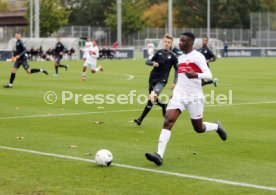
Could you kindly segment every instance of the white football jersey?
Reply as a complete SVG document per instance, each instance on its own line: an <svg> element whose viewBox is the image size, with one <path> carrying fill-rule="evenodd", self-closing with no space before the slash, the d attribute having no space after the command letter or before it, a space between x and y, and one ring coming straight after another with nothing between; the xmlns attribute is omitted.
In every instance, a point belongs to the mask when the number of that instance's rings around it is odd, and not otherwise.
<svg viewBox="0 0 276 195"><path fill-rule="evenodd" d="M193 51L187 54L183 54L178 57L178 80L176 86L174 90L173 95L179 96L190 99L190 98L194 99L195 98L201 98L203 97L203 93L201 84L201 80L204 79L211 79L212 75L207 65L205 57L202 54L195 50L193 50ZM193 71L197 73L199 78L190 79L185 75L185 71L188 72Z"/></svg>
<svg viewBox="0 0 276 195"><path fill-rule="evenodd" d="M87 41L85 44L85 46L82 50L83 54L83 59L86 59L87 57L88 52L90 47L93 45L91 41Z"/></svg>
<svg viewBox="0 0 276 195"><path fill-rule="evenodd" d="M155 47L153 43L148 43L147 46L148 56L151 56L154 52Z"/></svg>
<svg viewBox="0 0 276 195"><path fill-rule="evenodd" d="M86 61L90 64L96 64L97 59L99 56L99 50L98 46L92 46L92 45L88 48L87 53L88 51Z"/></svg>

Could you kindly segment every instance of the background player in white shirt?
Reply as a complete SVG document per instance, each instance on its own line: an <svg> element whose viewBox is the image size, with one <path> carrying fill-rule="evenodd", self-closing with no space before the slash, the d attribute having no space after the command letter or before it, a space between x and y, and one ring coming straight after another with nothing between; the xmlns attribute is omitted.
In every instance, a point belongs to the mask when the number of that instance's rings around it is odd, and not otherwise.
<svg viewBox="0 0 276 195"><path fill-rule="evenodd" d="M82 50L83 54L83 58L82 56L84 62L85 62L88 54L88 52L90 48L93 44L90 38L87 38L85 44L85 46Z"/></svg>
<svg viewBox="0 0 276 195"><path fill-rule="evenodd" d="M83 66L82 76L81 80L83 81L86 80L86 72L87 66L90 66L91 68L91 73L95 73L99 71L103 71L103 68L101 64L98 68L97 65L97 59L99 56L99 50L96 39L94 40L92 45L91 46L86 48L85 50L87 53L85 57L86 57L86 59Z"/></svg>
<svg viewBox="0 0 276 195"><path fill-rule="evenodd" d="M147 45L148 59L151 59L152 58L155 51L155 46L153 42L151 40Z"/></svg>
<svg viewBox="0 0 276 195"><path fill-rule="evenodd" d="M216 131L222 140L224 141L227 139L227 135L221 125L218 121L214 123L207 122L203 122L203 115L204 97L201 84L202 79L211 79L212 75L206 63L205 57L200 53L193 49L193 45L195 38L192 33L186 32L181 35L180 40L179 46L183 53L178 59L178 81L174 90L172 99L170 101L167 107L167 111L165 117L165 121L159 139L158 146L158 150L156 154L146 153L145 155L148 160L153 162L157 165L162 165L163 161L163 157L166 147L171 135L171 130L174 124L179 116L186 108L189 112L192 124L194 129L197 133L201 133L213 131Z"/></svg>

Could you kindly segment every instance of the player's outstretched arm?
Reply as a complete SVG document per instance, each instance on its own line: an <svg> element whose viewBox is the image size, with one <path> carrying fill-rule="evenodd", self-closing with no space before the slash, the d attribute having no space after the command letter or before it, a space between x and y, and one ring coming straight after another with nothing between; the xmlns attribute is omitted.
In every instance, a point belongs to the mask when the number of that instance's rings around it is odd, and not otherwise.
<svg viewBox="0 0 276 195"><path fill-rule="evenodd" d="M212 75L210 71L210 70L207 69L207 70L201 73L197 73L193 71L187 72L188 71L184 71L185 75L190 79L198 78L201 79L212 79Z"/></svg>
<svg viewBox="0 0 276 195"><path fill-rule="evenodd" d="M153 66L154 62L155 61L151 61L150 59L146 61L146 65Z"/></svg>
<svg viewBox="0 0 276 195"><path fill-rule="evenodd" d="M25 55L27 51L27 50L24 44L23 43L22 41L21 43L22 51L18 56L17 58L25 56Z"/></svg>
<svg viewBox="0 0 276 195"><path fill-rule="evenodd" d="M153 66L158 67L156 66L155 66L158 56L157 54L159 53L156 51L153 56L146 61L146 65Z"/></svg>
<svg viewBox="0 0 276 195"><path fill-rule="evenodd" d="M209 49L209 51L207 52L209 52L211 57L208 61L208 62L212 62L216 61L216 56L213 52L213 51Z"/></svg>

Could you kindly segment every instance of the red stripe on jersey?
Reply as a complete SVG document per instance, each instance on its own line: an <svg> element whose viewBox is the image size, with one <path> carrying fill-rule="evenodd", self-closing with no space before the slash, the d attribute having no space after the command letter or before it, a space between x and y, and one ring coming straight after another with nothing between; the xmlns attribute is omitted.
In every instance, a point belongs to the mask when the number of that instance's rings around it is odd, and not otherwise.
<svg viewBox="0 0 276 195"><path fill-rule="evenodd" d="M202 73L202 71L196 64L192 63L187 63L189 64L184 63L180 63L178 66L178 73L183 73L184 71L187 72L191 72L192 70L197 73Z"/></svg>
<svg viewBox="0 0 276 195"><path fill-rule="evenodd" d="M89 51L89 54L92 55L96 55L96 52L92 51Z"/></svg>

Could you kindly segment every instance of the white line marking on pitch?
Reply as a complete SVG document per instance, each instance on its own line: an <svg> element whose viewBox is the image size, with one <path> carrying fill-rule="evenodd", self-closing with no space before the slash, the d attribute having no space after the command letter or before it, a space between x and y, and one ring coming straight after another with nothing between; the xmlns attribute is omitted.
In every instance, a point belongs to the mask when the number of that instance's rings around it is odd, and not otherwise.
<svg viewBox="0 0 276 195"><path fill-rule="evenodd" d="M228 104L224 104L208 105L203 106L205 107L212 107L227 106L233 106L248 105L255 105L270 104L276 104L276 101L269 101L265 102L248 102L244 103Z"/></svg>
<svg viewBox="0 0 276 195"><path fill-rule="evenodd" d="M229 185L246 187L251 188L253 188L265 190L276 191L276 187L271 187L260 185L251 184L247 183L230 181L226 180L212 178L200 176L185 174L174 172L165 171L152 169L139 167L128 165L113 163L112 162L112 166L120 167L125 168L143 171L150 172L167 175L175 176L192 179L212 182L224 184ZM0 146L1 149L16 151L20 151L21 152L35 154L39 155L56 157L61 158L86 162L90 162L95 163L95 160L93 160L82 158L58 154L48 153L37 151L8 147L4 146Z"/></svg>
<svg viewBox="0 0 276 195"><path fill-rule="evenodd" d="M141 111L144 109L132 109L128 110L121 110L105 111L89 112L71 113L67 113L53 114L35 115L18 116L0 117L0 120L11 119L31 118L37 118L50 117L69 116L83 115L98 114L112 113L131 112ZM252 105L271 104L276 104L276 101L271 101L267 102L250 102L246 103L228 104L224 104L218 105L220 104L212 105L205 105L205 107L214 107L231 106L235 106L248 105ZM157 109L152 109L154 110L158 110L161 108L155 108Z"/></svg>
<svg viewBox="0 0 276 195"><path fill-rule="evenodd" d="M41 117L41 118L45 117L49 117L64 116L68 116L83 115L96 114L113 113L130 112L140 111L143 109L132 109L130 110L121 110L107 111L103 111L89 112L71 113L51 114L39 115L35 115L19 116L4 117L0 117L0 120L7 119L11 119L28 118L37 118Z"/></svg>

